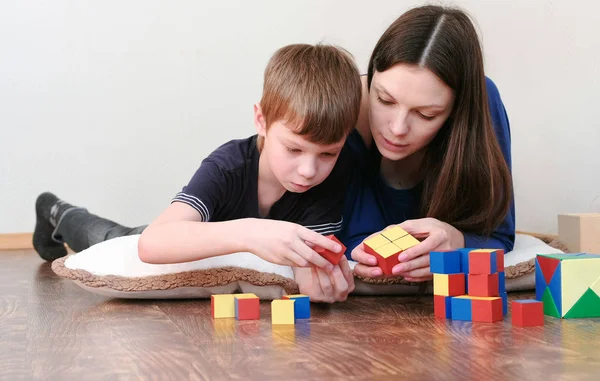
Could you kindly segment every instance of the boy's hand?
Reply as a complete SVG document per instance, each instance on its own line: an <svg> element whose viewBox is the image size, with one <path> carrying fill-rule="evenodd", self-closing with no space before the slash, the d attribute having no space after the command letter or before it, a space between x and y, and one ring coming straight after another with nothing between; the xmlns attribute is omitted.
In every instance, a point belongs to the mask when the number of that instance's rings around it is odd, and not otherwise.
<svg viewBox="0 0 600 381"><path fill-rule="evenodd" d="M240 229L247 250L265 260L276 264L297 267L308 267L312 265L328 271L333 271L334 267L330 262L314 251L312 247L317 246L336 252L343 250L339 244L324 236L300 225L289 222L264 219L247 219L248 223Z"/></svg>
<svg viewBox="0 0 600 381"><path fill-rule="evenodd" d="M299 287L300 293L310 296L311 302L321 302L332 303L338 301L345 301L347 296L355 289L354 278L345 255L331 273L328 273L312 265L310 269L306 268L293 268L295 279Z"/></svg>

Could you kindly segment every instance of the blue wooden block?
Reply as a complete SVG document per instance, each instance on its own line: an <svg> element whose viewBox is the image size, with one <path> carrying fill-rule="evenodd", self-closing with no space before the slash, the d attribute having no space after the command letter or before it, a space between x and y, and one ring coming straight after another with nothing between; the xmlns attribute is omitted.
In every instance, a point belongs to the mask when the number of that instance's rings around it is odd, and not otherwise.
<svg viewBox="0 0 600 381"><path fill-rule="evenodd" d="M449 296L445 298L445 302L446 318L448 319L452 319L452 299L454 298Z"/></svg>
<svg viewBox="0 0 600 381"><path fill-rule="evenodd" d="M473 248L462 248L464 249L459 249L461 260L460 258L461 266L460 272L467 274L469 273L469 252L472 250L477 250Z"/></svg>
<svg viewBox="0 0 600 381"><path fill-rule="evenodd" d="M282 298L285 299L295 300L294 307L294 313L295 319L306 319L310 318L310 298L305 295L297 294L299 295L287 295Z"/></svg>
<svg viewBox="0 0 600 381"><path fill-rule="evenodd" d="M472 303L471 299L464 298L458 297L453 297L451 303L451 315L453 320L457 320L472 321Z"/></svg>
<svg viewBox="0 0 600 381"><path fill-rule="evenodd" d="M499 294L506 293L505 280L505 273L503 272L499 272L498 274L499 288Z"/></svg>
<svg viewBox="0 0 600 381"><path fill-rule="evenodd" d="M503 315L507 315L508 311L508 297L506 292L504 292L499 294L502 299L503 311Z"/></svg>
<svg viewBox="0 0 600 381"><path fill-rule="evenodd" d="M461 255L459 251L431 251L430 254L430 270L432 273L445 274L452 274L461 272Z"/></svg>

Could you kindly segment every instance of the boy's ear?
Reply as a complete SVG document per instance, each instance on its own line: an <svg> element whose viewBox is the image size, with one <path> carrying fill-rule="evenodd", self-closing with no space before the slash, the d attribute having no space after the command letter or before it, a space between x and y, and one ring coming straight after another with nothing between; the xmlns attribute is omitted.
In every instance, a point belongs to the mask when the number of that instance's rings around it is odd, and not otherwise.
<svg viewBox="0 0 600 381"><path fill-rule="evenodd" d="M266 136L266 123L261 107L259 103L255 103L257 104L254 104L254 122L256 130L258 135L264 137Z"/></svg>

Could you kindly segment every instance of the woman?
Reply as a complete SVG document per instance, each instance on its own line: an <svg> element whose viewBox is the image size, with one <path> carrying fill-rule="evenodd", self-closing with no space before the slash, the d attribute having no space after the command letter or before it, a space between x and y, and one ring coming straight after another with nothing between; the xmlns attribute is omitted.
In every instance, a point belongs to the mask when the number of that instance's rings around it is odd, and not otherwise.
<svg viewBox="0 0 600 381"><path fill-rule="evenodd" d="M422 242L402 253L392 272L414 282L430 280L429 251L467 247L512 249L514 242L514 204L512 191L509 123L496 87L484 74L482 53L477 34L467 15L459 10L433 6L426 6L410 10L397 19L382 35L371 56L367 76L363 78L363 102L357 129L347 140L356 153L365 157L362 167L357 169L347 199L344 215L344 230L340 237L356 262L355 274L366 277L377 277L383 275L374 258L363 251L362 240L396 223Z"/></svg>

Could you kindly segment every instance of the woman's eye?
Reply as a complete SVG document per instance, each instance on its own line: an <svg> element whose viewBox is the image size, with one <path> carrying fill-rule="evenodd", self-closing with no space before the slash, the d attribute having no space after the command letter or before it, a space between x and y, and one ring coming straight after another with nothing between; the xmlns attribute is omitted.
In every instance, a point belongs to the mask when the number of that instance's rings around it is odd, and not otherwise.
<svg viewBox="0 0 600 381"><path fill-rule="evenodd" d="M393 103L393 102L385 100L378 96L377 98L379 102L383 104L384 105L392 105Z"/></svg>
<svg viewBox="0 0 600 381"><path fill-rule="evenodd" d="M435 116L429 116L424 114L420 112L417 112L420 117L425 120L429 121L435 118Z"/></svg>

